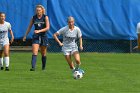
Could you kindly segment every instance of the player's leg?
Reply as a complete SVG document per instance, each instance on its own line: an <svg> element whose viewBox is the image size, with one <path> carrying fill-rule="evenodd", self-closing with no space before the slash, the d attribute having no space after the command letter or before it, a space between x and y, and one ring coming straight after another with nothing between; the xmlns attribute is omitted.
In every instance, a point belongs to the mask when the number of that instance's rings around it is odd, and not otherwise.
<svg viewBox="0 0 140 93"><path fill-rule="evenodd" d="M9 71L9 44L5 44L7 45L4 45L4 60L6 68L4 69L7 71Z"/></svg>
<svg viewBox="0 0 140 93"><path fill-rule="evenodd" d="M73 62L71 58L71 55L65 55L65 58L71 70L74 70L75 68Z"/></svg>
<svg viewBox="0 0 140 93"><path fill-rule="evenodd" d="M3 50L0 50L0 66L1 70L5 69L3 67Z"/></svg>
<svg viewBox="0 0 140 93"><path fill-rule="evenodd" d="M75 69L73 62L71 58L71 51L69 50L72 50L68 47L64 47L63 45L62 50L63 52L66 60L69 66L72 71Z"/></svg>
<svg viewBox="0 0 140 93"><path fill-rule="evenodd" d="M41 39L41 45L40 43L41 47L40 47L42 58L42 70L45 70L46 66L47 57L46 56L48 43L48 37L46 36L42 36Z"/></svg>
<svg viewBox="0 0 140 93"><path fill-rule="evenodd" d="M84 74L85 73L84 70L80 69L81 62L80 59L80 55L78 51L74 52L73 51L73 55L76 63L76 66L75 70L79 70L80 71Z"/></svg>
<svg viewBox="0 0 140 93"><path fill-rule="evenodd" d="M76 65L75 69L79 69L81 63L80 60L80 56L78 51L74 51L76 52L73 52L74 60L75 58Z"/></svg>
<svg viewBox="0 0 140 93"><path fill-rule="evenodd" d="M40 49L42 57L42 70L45 70L47 58L46 55L47 51L47 47L45 46L41 46Z"/></svg>
<svg viewBox="0 0 140 93"><path fill-rule="evenodd" d="M137 40L138 44L138 49L140 49L140 34L138 34L138 42Z"/></svg>
<svg viewBox="0 0 140 93"><path fill-rule="evenodd" d="M32 44L32 58L31 62L32 68L29 70L34 71L35 69L37 58L39 46L39 44Z"/></svg>

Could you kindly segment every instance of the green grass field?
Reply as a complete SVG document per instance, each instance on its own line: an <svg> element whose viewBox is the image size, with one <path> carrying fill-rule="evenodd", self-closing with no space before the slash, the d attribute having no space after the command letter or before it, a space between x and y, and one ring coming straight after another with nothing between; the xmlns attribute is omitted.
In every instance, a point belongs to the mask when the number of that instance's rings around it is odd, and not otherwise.
<svg viewBox="0 0 140 93"><path fill-rule="evenodd" d="M72 74L62 54L54 53L48 53L48 58L47 67L46 71L42 71L41 68L41 57L39 53L38 57L38 61L36 67L36 71L34 72L29 71L30 68L31 54L30 52L11 52L11 56L10 71L8 72L4 71L0 71L0 93L140 93L140 54L124 54L118 53L120 54L107 53L109 54L103 53L81 53L82 66L80 67L85 70L85 74L83 78L79 80L76 80L72 78Z"/></svg>

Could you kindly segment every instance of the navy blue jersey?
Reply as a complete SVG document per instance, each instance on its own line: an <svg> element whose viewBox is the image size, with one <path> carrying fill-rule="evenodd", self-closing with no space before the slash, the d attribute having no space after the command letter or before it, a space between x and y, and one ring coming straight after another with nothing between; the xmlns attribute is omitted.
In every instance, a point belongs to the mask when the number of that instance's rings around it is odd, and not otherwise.
<svg viewBox="0 0 140 93"><path fill-rule="evenodd" d="M40 30L46 27L46 20L45 19L46 15L42 14L44 15L39 19L36 14L35 16L34 14L33 18L33 22L35 29L36 30ZM46 35L48 33L46 32L43 32L39 33L39 35Z"/></svg>

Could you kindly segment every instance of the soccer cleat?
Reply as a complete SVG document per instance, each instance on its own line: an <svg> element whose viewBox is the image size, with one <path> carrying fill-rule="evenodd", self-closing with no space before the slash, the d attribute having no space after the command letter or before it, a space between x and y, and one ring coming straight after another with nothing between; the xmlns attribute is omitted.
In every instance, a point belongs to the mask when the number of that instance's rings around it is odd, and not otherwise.
<svg viewBox="0 0 140 93"><path fill-rule="evenodd" d="M3 68L5 67L1 67L1 70L5 69Z"/></svg>
<svg viewBox="0 0 140 93"><path fill-rule="evenodd" d="M30 71L35 71L35 68L31 68Z"/></svg>
<svg viewBox="0 0 140 93"><path fill-rule="evenodd" d="M77 71L81 68L75 68L74 71Z"/></svg>
<svg viewBox="0 0 140 93"><path fill-rule="evenodd" d="M5 71L9 71L9 68L7 67L6 66Z"/></svg>
<svg viewBox="0 0 140 93"><path fill-rule="evenodd" d="M75 69L72 69L72 73L76 72L75 71Z"/></svg>

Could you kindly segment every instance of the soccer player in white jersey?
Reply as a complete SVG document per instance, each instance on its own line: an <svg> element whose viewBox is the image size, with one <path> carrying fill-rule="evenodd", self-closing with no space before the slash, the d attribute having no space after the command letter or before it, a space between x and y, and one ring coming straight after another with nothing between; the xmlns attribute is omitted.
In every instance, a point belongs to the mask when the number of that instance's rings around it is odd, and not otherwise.
<svg viewBox="0 0 140 93"><path fill-rule="evenodd" d="M78 70L81 63L80 60L80 56L78 51L78 47L76 41L78 38L79 40L80 46L80 50L83 50L82 39L82 35L81 31L78 27L74 25L74 18L71 16L69 16L67 22L68 20L68 25L62 28L55 33L54 32L54 36L53 34L54 38L59 45L62 46L62 50L64 54L65 58L68 63L70 67L71 70L72 68L72 71L77 70ZM76 66L74 66L74 64L72 60L71 56L72 54L74 58L76 63ZM58 37L60 35L64 36L63 37L63 42L60 41Z"/></svg>
<svg viewBox="0 0 140 93"><path fill-rule="evenodd" d="M137 42L137 46L136 46L132 49L140 50L140 21L138 24L137 22L136 32L138 37Z"/></svg>
<svg viewBox="0 0 140 93"><path fill-rule="evenodd" d="M14 39L14 37L13 32L12 32L10 23L5 21L5 17L6 17L5 13L1 12L0 13L0 66L2 71L4 69L3 60L3 53L4 55L5 69L5 71L9 71L9 44L8 31L9 31L11 36L11 40L10 43L12 43Z"/></svg>
<svg viewBox="0 0 140 93"><path fill-rule="evenodd" d="M138 49L140 49L140 21L137 25L137 29L138 41Z"/></svg>

